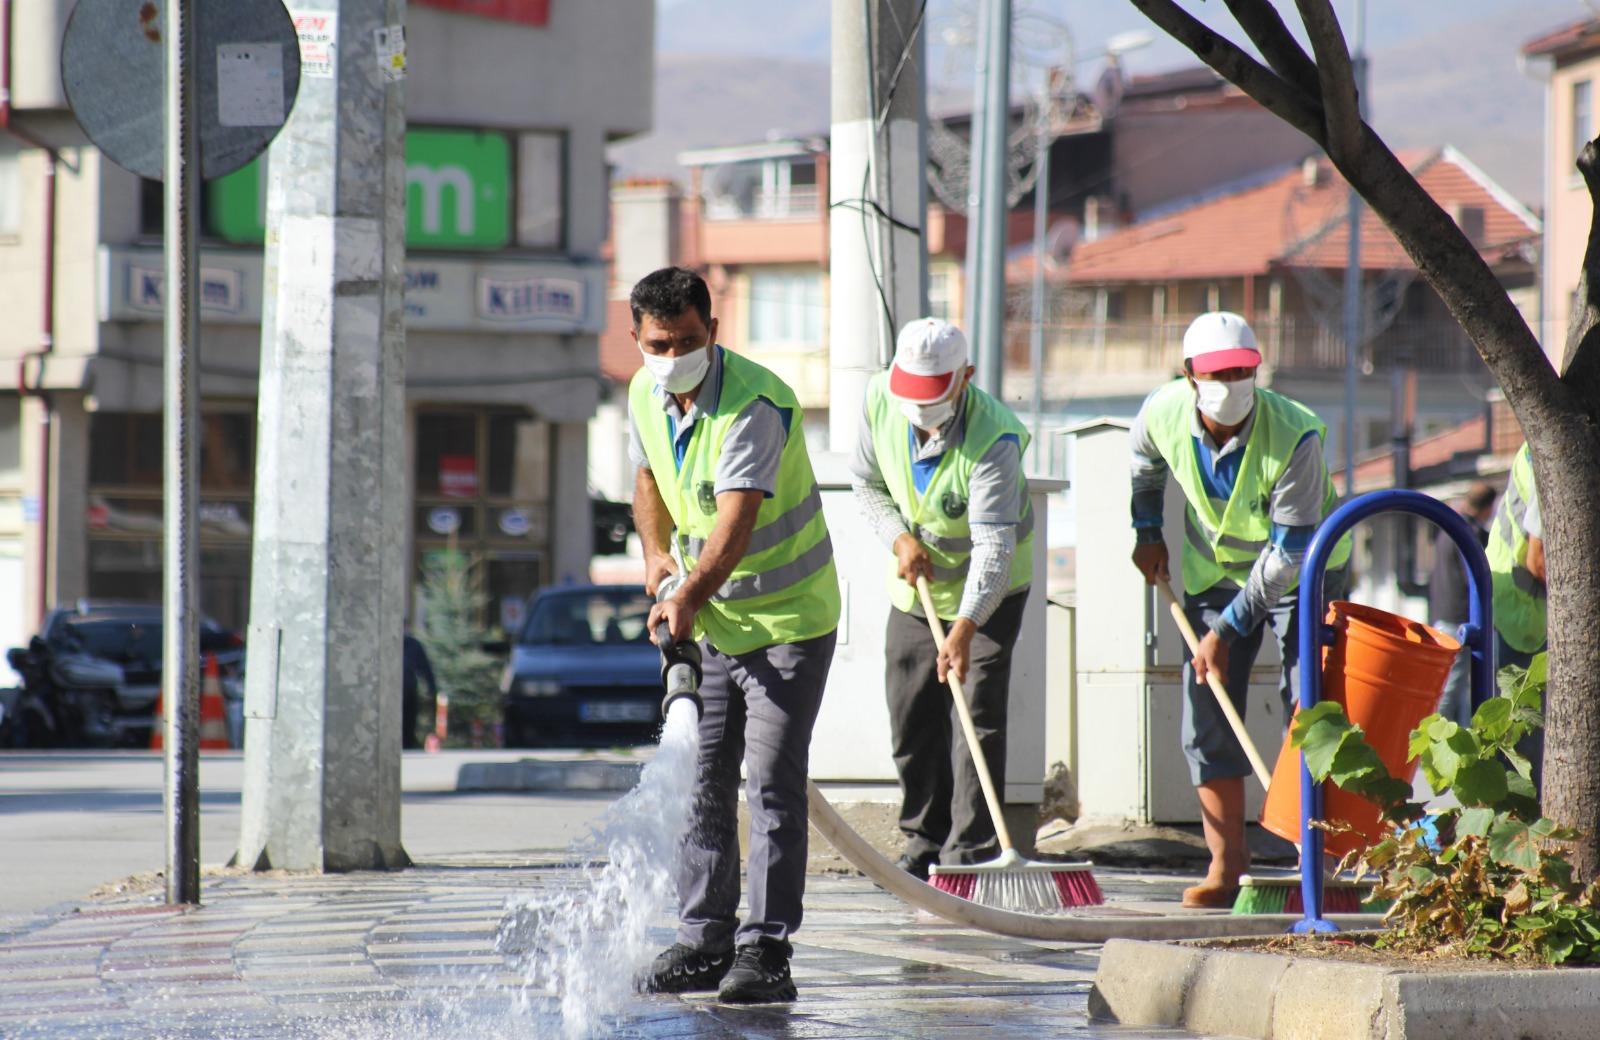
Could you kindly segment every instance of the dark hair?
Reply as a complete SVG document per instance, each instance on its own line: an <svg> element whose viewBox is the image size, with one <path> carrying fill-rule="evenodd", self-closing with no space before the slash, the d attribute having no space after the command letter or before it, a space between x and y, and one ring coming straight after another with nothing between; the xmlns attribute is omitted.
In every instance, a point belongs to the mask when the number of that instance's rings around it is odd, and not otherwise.
<svg viewBox="0 0 1600 1040"><path fill-rule="evenodd" d="M709 324L711 317L711 300L707 284L695 271L679 266L671 266L654 271L638 281L630 292L630 305L633 324L637 329L644 314L661 319L675 319L693 308L705 323Z"/></svg>
<svg viewBox="0 0 1600 1040"><path fill-rule="evenodd" d="M1488 509L1494 503L1496 496L1495 490L1488 483L1478 482L1472 485L1466 496L1466 504L1477 513Z"/></svg>

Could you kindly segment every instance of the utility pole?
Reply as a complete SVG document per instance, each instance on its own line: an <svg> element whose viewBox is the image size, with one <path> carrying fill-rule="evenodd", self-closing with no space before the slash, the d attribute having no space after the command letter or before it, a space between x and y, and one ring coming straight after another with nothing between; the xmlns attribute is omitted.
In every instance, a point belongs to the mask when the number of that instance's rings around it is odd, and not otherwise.
<svg viewBox="0 0 1600 1040"><path fill-rule="evenodd" d="M164 467L163 669L165 738L166 894L168 904L197 904L200 899L198 757L199 725L198 610L196 531L197 511L198 350L199 346L197 221L201 170L196 67L198 27L196 0L168 0L166 9L164 107L165 141L164 170Z"/></svg>
<svg viewBox="0 0 1600 1040"><path fill-rule="evenodd" d="M833 451L848 451L854 444L868 380L889 364L898 327L925 312L926 254L921 232L926 212L924 126L924 33L916 0L832 0L832 115L829 183L830 223L830 394L829 445Z"/></svg>
<svg viewBox="0 0 1600 1040"><path fill-rule="evenodd" d="M404 556L404 341L402 288L404 264L404 0L297 0L294 13L301 41L302 79L297 107L270 152L258 430L257 487L246 708L247 741L238 863L249 867L337 871L397 867L408 862L400 842L400 705L403 584L411 568Z"/></svg>
<svg viewBox="0 0 1600 1040"><path fill-rule="evenodd" d="M1351 187L1348 192L1347 227L1347 263L1343 288L1343 333L1346 349L1343 449L1345 468L1345 494L1347 498L1355 495L1355 470L1358 375L1357 367L1362 334L1362 313L1363 283L1361 267L1361 230L1362 208L1360 195ZM1358 94L1358 109L1363 119L1367 117L1366 62L1364 51L1365 21L1365 0L1356 0L1356 13L1352 52L1353 73Z"/></svg>
<svg viewBox="0 0 1600 1040"><path fill-rule="evenodd" d="M1007 243L1008 179L1008 137L1010 129L1010 76L1011 0L982 0L980 11L978 81L975 93L969 208L969 236L976 234L976 256L969 238L968 261L969 335L977 353L977 384L998 398L1003 392L1005 295L1004 258Z"/></svg>
<svg viewBox="0 0 1600 1040"><path fill-rule="evenodd" d="M1046 100L1046 116L1041 118L1037 132L1038 174L1034 184L1034 235L1030 339L1031 392L1033 465L1035 473L1044 470L1038 459L1043 450L1042 427L1044 364L1045 276L1045 239L1048 232L1050 185L1051 120L1054 116L1054 96Z"/></svg>

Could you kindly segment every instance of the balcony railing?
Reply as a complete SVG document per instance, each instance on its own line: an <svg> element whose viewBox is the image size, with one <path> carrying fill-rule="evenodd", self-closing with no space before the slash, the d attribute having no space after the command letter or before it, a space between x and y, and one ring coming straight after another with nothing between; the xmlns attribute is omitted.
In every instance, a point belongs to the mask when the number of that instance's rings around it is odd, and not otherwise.
<svg viewBox="0 0 1600 1040"><path fill-rule="evenodd" d="M705 209L706 219L716 221L747 220L794 220L818 217L819 191L814 187L788 189L787 193L757 193L748 200L731 195L713 195L706 198Z"/></svg>
<svg viewBox="0 0 1600 1040"><path fill-rule="evenodd" d="M1046 372L1130 373L1135 372L1176 372L1181 366L1183 334L1193 317L1183 317L1160 322L1076 321L1047 325L1044 344ZM1470 375L1485 371L1471 342L1456 324L1448 321L1395 322L1362 349L1363 368L1386 369L1398 363L1426 372ZM1346 353L1341 333L1308 318L1286 318L1276 322L1261 321L1252 324L1265 362L1280 372L1343 371ZM1026 321L1011 321L1007 326L1009 364L1027 366L1030 328Z"/></svg>

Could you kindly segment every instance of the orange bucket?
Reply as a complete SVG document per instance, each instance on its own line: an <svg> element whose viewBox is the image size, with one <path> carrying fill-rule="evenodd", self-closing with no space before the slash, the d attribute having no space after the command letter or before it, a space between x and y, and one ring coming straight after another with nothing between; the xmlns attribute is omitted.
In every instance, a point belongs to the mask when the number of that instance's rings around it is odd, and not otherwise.
<svg viewBox="0 0 1600 1040"><path fill-rule="evenodd" d="M1392 776L1411 782L1417 763L1408 756L1410 734L1421 720L1435 711L1450 669L1461 644L1451 636L1392 613L1345 601L1330 602L1327 620L1337 632L1334 643L1324 649L1321 699L1339 702L1352 722L1360 726ZM1260 823L1270 832L1297 844L1301 837L1301 755L1286 738L1278 756ZM1373 803L1327 782L1324 786L1324 817L1330 821L1344 821L1356 829L1351 832L1324 835L1325 854L1338 857L1376 841L1382 834L1379 809Z"/></svg>

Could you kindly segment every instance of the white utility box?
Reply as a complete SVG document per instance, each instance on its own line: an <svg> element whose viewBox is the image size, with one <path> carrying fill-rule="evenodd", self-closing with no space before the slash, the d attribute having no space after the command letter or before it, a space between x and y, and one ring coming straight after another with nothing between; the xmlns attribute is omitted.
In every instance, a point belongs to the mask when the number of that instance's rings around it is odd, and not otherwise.
<svg viewBox="0 0 1600 1040"><path fill-rule="evenodd" d="M1076 603L1076 782L1084 816L1123 818L1145 823L1186 823L1199 821L1198 805L1181 745L1183 638L1157 590L1146 585L1132 563L1130 422L1108 418L1090 421L1067 431L1076 439L1074 477L1078 533ZM1281 746L1284 721L1279 692L1280 657L1270 631L1266 632L1248 691L1247 728L1270 769ZM1164 534L1178 593L1184 531L1184 500L1175 482L1169 479L1164 515ZM1253 778L1246 782L1248 818L1258 817L1265 792Z"/></svg>

